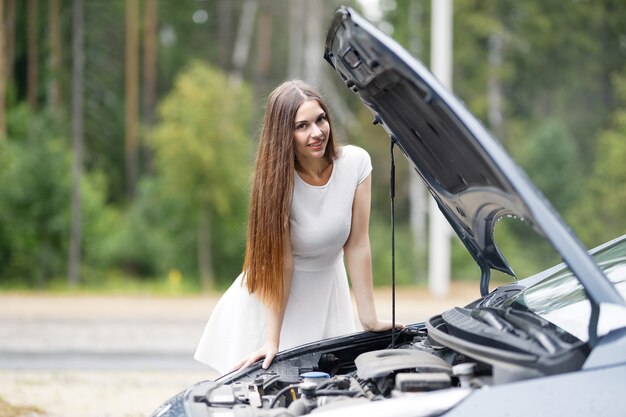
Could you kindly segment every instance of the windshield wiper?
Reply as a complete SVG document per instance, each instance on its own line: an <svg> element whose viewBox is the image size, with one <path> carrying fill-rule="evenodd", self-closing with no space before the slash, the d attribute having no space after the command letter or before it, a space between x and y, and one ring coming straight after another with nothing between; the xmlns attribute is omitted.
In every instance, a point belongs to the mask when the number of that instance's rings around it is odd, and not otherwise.
<svg viewBox="0 0 626 417"><path fill-rule="evenodd" d="M533 340L547 352L550 354L554 354L563 348L563 344L559 339L548 334L537 327L543 328L546 327L544 323L536 320L535 316L530 316L526 313L519 313L511 309L507 309L503 312L484 308L471 310L471 315L474 319L478 320L499 331L513 335L520 338Z"/></svg>
<svg viewBox="0 0 626 417"><path fill-rule="evenodd" d="M540 319L532 313L520 312L509 308L504 311L504 316L507 321L513 324L516 328L520 329L530 338L536 342L548 352L548 353L553 354L562 349L564 345L562 341L548 333L537 328L537 326L544 329L548 327L548 323Z"/></svg>
<svg viewBox="0 0 626 417"><path fill-rule="evenodd" d="M500 317L495 313L489 310L485 309L475 310L471 310L471 316L476 319L500 331L513 334L518 335L513 326L509 323Z"/></svg>

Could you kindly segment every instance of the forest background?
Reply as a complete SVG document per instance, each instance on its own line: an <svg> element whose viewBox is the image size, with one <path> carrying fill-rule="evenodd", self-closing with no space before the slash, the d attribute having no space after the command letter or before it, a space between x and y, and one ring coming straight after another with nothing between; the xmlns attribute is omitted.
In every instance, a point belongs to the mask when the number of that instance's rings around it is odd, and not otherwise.
<svg viewBox="0 0 626 417"><path fill-rule="evenodd" d="M354 1L256 0L0 0L0 289L17 289L186 292L225 288L240 272L245 243L247 196L260 121L267 93L284 79L301 78L318 87L329 100L342 143L355 143L370 151L374 164L371 230L375 283L389 284L391 265L388 186L389 144L384 129L371 125L372 115L338 81L322 57L325 32L335 7L344 3L362 11L362 4ZM569 1L457 0L453 1L453 90L495 135L588 247L626 232L626 31L626 2L619 0ZM396 230L397 278L402 285L426 282L426 193L402 158L397 158ZM381 0L379 9L366 11L373 22L429 66L431 1ZM495 230L506 256L520 277L559 261L530 231L505 222ZM456 237L452 238L452 274L455 279L479 279L479 270Z"/></svg>

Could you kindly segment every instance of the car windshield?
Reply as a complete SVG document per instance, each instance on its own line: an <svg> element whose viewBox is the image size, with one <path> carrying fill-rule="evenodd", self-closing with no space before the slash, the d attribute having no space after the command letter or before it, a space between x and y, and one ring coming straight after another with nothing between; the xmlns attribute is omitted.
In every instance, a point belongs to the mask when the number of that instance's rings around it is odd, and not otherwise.
<svg viewBox="0 0 626 417"><path fill-rule="evenodd" d="M590 305L585 292L579 281L565 265L538 283L527 288L508 300L506 304L525 308L551 322L584 341L588 341L588 324L590 316ZM622 297L626 299L626 237L610 243L593 253L593 258L605 274L614 285ZM615 316L601 313L601 320L598 330L599 334L603 334L613 329L624 326L623 320L619 319L615 320L608 316Z"/></svg>

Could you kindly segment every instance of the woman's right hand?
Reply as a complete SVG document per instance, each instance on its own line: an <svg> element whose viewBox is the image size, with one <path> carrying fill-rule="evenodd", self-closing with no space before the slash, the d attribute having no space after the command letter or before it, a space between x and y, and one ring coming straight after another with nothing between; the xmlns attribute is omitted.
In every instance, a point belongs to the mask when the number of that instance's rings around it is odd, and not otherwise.
<svg viewBox="0 0 626 417"><path fill-rule="evenodd" d="M273 343L266 342L261 348L251 354L236 365L233 369L233 371L242 369L246 368L255 362L263 358L265 358L262 365L262 369L267 369L276 355L278 351L278 346Z"/></svg>

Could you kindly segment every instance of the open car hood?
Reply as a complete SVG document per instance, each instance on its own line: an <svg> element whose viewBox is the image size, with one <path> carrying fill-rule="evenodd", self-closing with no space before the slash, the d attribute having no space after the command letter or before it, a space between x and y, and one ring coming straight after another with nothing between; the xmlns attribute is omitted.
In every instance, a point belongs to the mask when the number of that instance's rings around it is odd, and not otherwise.
<svg viewBox="0 0 626 417"><path fill-rule="evenodd" d="M563 222L547 201L534 187L522 171L494 138L451 92L441 85L425 66L395 42L351 9L343 7L337 10L328 32L326 40L325 58L346 84L374 114L376 123L381 123L421 177L440 209L481 269L481 295L487 294L490 271L494 269L513 275L512 270L496 245L493 236L495 225L503 216L514 216L527 223L550 242L580 281L593 304L607 303L624 304L623 300L583 247Z"/></svg>

